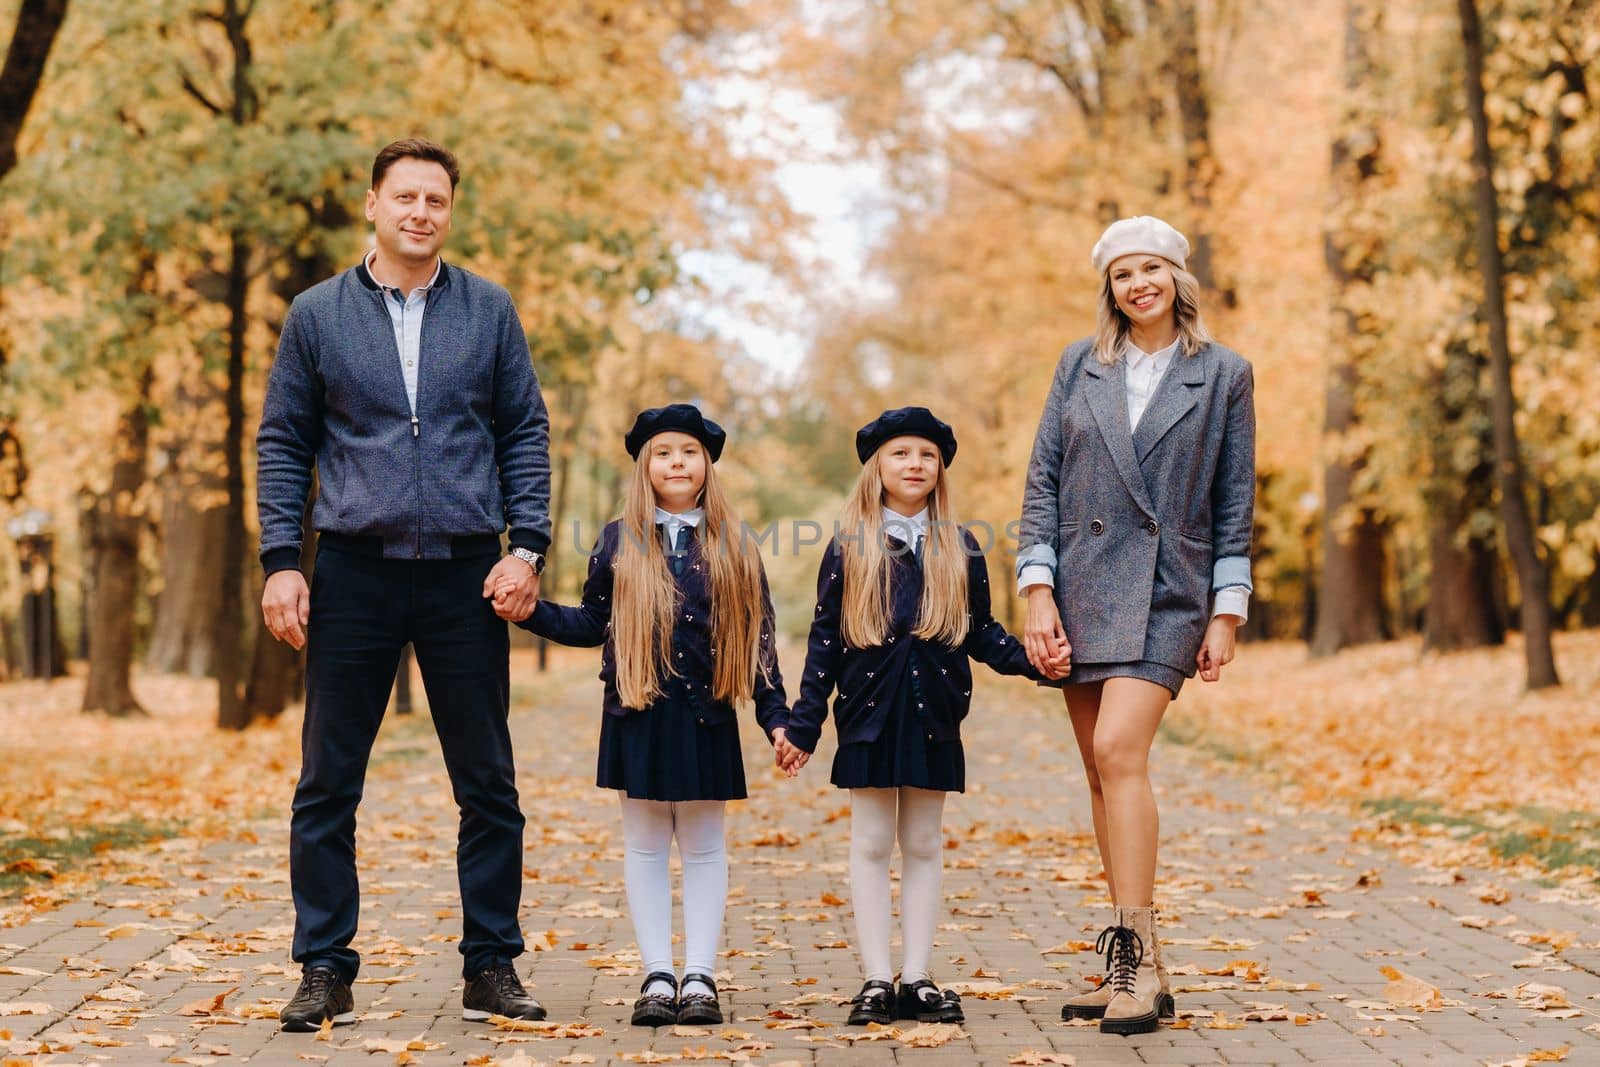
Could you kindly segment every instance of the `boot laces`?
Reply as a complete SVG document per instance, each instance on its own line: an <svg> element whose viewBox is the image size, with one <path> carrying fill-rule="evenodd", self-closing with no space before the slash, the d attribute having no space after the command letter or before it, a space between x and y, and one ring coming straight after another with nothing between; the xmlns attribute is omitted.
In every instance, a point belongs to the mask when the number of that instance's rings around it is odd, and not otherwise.
<svg viewBox="0 0 1600 1067"><path fill-rule="evenodd" d="M308 998L318 1000L325 999L337 979L336 975L330 970L318 967L307 972L303 977L297 995L297 999Z"/></svg>
<svg viewBox="0 0 1600 1067"><path fill-rule="evenodd" d="M1104 929L1096 942L1096 951L1105 955L1108 978L1114 995L1118 993L1133 994L1137 971L1143 960L1144 948L1141 937L1130 927L1117 926Z"/></svg>
<svg viewBox="0 0 1600 1067"><path fill-rule="evenodd" d="M489 976L498 994L504 999L527 999L527 993L516 973L515 968L509 965L500 965L491 970Z"/></svg>

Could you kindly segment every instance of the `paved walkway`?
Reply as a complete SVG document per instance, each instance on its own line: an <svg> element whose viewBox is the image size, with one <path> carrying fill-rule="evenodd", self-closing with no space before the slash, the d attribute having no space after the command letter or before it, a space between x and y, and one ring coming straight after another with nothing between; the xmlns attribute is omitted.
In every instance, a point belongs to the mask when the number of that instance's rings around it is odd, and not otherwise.
<svg viewBox="0 0 1600 1067"><path fill-rule="evenodd" d="M1502 1063L1566 1047L1567 1063L1600 1063L1600 978L1561 959L1593 960L1596 909L1567 893L1476 871L1438 872L1407 867L1345 818L1285 810L1273 795L1180 748L1157 753L1165 825L1162 884L1181 1020L1155 1034L1124 1040L1058 1021L1062 987L1098 970L1090 945L1105 917L1079 773L1058 704L1023 684L983 680L969 735L970 792L953 800L947 818L947 916L935 955L936 977L967 991L967 1026L940 1046L913 1047L913 1033L871 1035L843 1028L841 1004L858 986L846 885L846 797L827 786L828 749L795 783L773 777L750 730L746 742L754 798L731 812L732 887L723 974L731 1024L707 1031L638 1031L625 1025L640 973L620 884L620 829L613 799L590 786L599 689L590 678L558 690L522 676L516 717L527 833L523 924L533 948L523 964L552 1021L529 1031L504 1031L460 1020L453 806L425 716L385 728L361 816L364 972L356 988L360 1023L321 1035L279 1034L274 1016L294 988L284 822L260 823L256 845L164 844L164 876L105 887L70 906L0 933L0 1048L24 1063L607 1063L709 1060L763 1064L1294 1063Z"/></svg>

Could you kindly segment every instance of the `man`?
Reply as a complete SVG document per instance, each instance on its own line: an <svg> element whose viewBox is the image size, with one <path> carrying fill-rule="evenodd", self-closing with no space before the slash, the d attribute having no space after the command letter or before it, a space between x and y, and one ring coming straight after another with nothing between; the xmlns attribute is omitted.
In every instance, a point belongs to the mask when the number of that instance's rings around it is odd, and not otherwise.
<svg viewBox="0 0 1600 1067"><path fill-rule="evenodd" d="M545 1011L523 988L511 962L524 951L519 922L523 830L509 732L508 620L520 621L533 611L549 537L548 421L523 329L506 290L440 259L460 172L452 153L426 140L403 140L384 147L374 162L366 208L377 246L360 264L300 294L290 308L270 378L257 445L264 621L275 638L307 651L303 762L291 819L291 883L296 912L293 957L304 969L299 989L281 1014L283 1030L316 1031L324 1021L351 1022L359 955L349 947L359 922L354 819L370 754L405 643L413 645L460 813L457 865L463 912L464 1018L544 1019ZM315 465L320 481L312 522L321 535L312 588L299 569L302 516ZM497 609L489 598L503 576L516 583ZM510 553L501 559L500 533L509 524Z"/></svg>

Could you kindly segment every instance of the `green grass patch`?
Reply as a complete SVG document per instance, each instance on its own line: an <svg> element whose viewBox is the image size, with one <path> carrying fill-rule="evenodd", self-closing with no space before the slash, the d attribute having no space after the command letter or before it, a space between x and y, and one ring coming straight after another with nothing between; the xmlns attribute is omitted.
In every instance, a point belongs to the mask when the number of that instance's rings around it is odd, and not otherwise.
<svg viewBox="0 0 1600 1067"><path fill-rule="evenodd" d="M1165 742L1195 749L1207 755L1226 761L1265 770L1251 754L1244 750L1228 745L1205 733L1202 724L1193 718L1182 716L1166 716L1158 728L1157 738Z"/></svg>
<svg viewBox="0 0 1600 1067"><path fill-rule="evenodd" d="M1437 827L1465 839L1472 839L1507 861L1530 859L1552 874L1567 869L1600 869L1600 814L1583 811L1565 811L1534 806L1466 812L1452 810L1437 801L1402 797L1381 797L1360 801L1361 810L1397 823L1422 827ZM1235 747L1205 732L1203 723L1181 716L1169 716L1160 724L1159 739L1250 770L1277 784L1285 780L1270 764L1245 748Z"/></svg>
<svg viewBox="0 0 1600 1067"><path fill-rule="evenodd" d="M112 850L135 847L176 836L182 827L177 823L154 823L136 818L112 825L77 828L58 836L29 836L19 835L0 837L0 898L14 897L60 873L79 867Z"/></svg>
<svg viewBox="0 0 1600 1067"><path fill-rule="evenodd" d="M1589 812L1561 811L1531 806L1514 809L1466 813L1451 812L1435 801L1390 797L1362 801L1361 809L1395 822L1421 826L1440 827L1480 842L1497 856L1510 861L1530 859L1552 872L1570 868L1600 869L1600 816Z"/></svg>

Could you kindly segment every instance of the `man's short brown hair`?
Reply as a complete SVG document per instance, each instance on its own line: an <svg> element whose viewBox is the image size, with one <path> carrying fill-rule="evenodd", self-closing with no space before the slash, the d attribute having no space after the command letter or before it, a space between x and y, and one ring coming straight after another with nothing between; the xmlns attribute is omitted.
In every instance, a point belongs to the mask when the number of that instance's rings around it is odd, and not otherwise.
<svg viewBox="0 0 1600 1067"><path fill-rule="evenodd" d="M409 138L395 141L384 147L378 154L373 163L371 188L376 190L390 167L397 161L404 158L414 158L437 163L443 167L449 177L453 194L459 182L460 171L457 159L448 149L434 142L420 138Z"/></svg>

